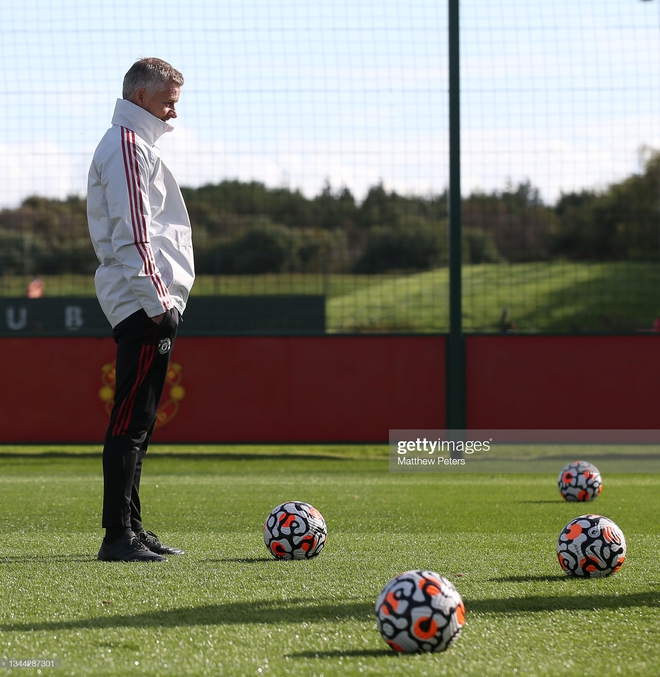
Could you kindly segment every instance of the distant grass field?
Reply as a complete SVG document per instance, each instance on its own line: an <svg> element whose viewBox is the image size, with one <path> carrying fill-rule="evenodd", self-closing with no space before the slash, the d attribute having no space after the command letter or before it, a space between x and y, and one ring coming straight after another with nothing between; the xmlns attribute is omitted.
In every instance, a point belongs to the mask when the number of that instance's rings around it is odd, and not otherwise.
<svg viewBox="0 0 660 677"><path fill-rule="evenodd" d="M194 296L227 295L316 294L331 297L344 295L378 282L400 278L398 274L372 275L355 275L333 274L325 276L312 273L284 273L276 274L217 276L207 275L198 275L192 292ZM95 296L93 275L61 275L59 276L41 276L44 281L45 296ZM34 276L0 277L0 296L5 297L24 296L27 286Z"/></svg>
<svg viewBox="0 0 660 677"><path fill-rule="evenodd" d="M464 266L462 278L464 331L487 332L499 331L503 312L507 308L506 323L512 322L514 330L526 332L626 331L652 328L655 317L660 315L660 269L655 264L637 263L608 263L588 264L556 262L552 263L504 264ZM331 331L372 330L448 331L449 286L447 269L379 281L369 286L329 299L327 315L328 326Z"/></svg>
<svg viewBox="0 0 660 677"><path fill-rule="evenodd" d="M385 447L246 447L154 448L145 462L143 490L146 524L168 542L185 548L188 554L159 564L102 563L95 560L100 541L101 466L97 447L0 447L0 655L9 658L59 658L62 669L41 674L92 675L356 675L418 676L427 675L656 675L660 659L660 490L660 474L605 474L603 494L585 507L561 501L556 487L556 472L528 474L389 474ZM385 645L376 628L373 606L380 591L395 574L411 568L430 568L452 580L465 601L468 621L458 642L444 654L396 656ZM573 517L594 510L611 518L625 531L629 555L622 570L608 579L574 580L563 575L554 552L559 531ZM273 506L290 499L307 500L322 512L329 527L329 544L316 560L278 563L269 557L262 539L262 523Z"/></svg>
<svg viewBox="0 0 660 677"><path fill-rule="evenodd" d="M653 263L596 263L540 262L542 263L465 265L463 271L463 321L465 330L475 332L499 331L503 310L507 309L506 322L513 322L516 330L526 332L633 331L652 328L654 319L660 315L660 267ZM332 332L380 331L443 332L448 330L449 285L447 268L416 274L350 275L293 274L238 276L199 276L192 293L198 295L320 294L327 297L327 329ZM45 277L45 295L94 295L93 280L88 276ZM5 278L0 286L1 296L20 296L24 294L29 278Z"/></svg>

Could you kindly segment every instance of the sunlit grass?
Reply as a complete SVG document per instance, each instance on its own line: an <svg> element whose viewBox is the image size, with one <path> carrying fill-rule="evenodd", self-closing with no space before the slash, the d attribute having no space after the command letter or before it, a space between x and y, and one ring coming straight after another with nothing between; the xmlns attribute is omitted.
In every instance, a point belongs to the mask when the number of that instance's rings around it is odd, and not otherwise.
<svg viewBox="0 0 660 677"><path fill-rule="evenodd" d="M156 564L101 563L95 560L100 541L101 465L97 447L63 448L48 445L21 456L21 447L0 448L0 653L7 658L59 658L62 674L73 675L350 675L422 676L427 675L655 675L660 661L660 564L656 555L660 542L660 475L604 475L604 493L587 507L563 502L558 495L555 472L531 474L389 474L383 447L280 447L190 448L155 448L145 463L142 491L145 523L166 541L186 548L186 555ZM467 605L467 623L455 646L440 655L396 656L386 647L376 628L373 607L381 588L398 572L417 567L433 569L453 581ZM555 556L557 534L571 518L591 510L612 518L626 534L629 556L621 571L607 579L573 580L562 573ZM262 539L262 523L273 506L292 498L309 501L323 513L329 528L328 546L314 561L276 562L269 556Z"/></svg>

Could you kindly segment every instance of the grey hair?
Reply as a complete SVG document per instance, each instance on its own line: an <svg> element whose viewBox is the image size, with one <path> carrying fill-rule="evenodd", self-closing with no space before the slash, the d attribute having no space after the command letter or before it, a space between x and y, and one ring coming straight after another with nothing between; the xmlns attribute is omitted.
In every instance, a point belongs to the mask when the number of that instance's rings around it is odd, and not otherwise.
<svg viewBox="0 0 660 677"><path fill-rule="evenodd" d="M162 90L171 83L179 87L183 86L184 79L182 74L168 63L158 58L151 57L138 59L132 66L126 74L123 81L123 99L131 100L137 91L143 88L151 95L158 91Z"/></svg>

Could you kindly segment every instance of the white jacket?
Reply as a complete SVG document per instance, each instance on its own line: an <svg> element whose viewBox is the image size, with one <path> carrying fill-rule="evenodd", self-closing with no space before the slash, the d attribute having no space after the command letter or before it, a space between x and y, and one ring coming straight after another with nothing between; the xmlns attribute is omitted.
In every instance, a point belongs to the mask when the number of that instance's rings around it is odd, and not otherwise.
<svg viewBox="0 0 660 677"><path fill-rule="evenodd" d="M180 190L174 177L161 159L155 144L164 133L172 130L171 126L130 101L119 99L116 105L111 127L104 135L95 152L88 176L87 212L90 235L100 264L95 276L96 293L102 308L112 327L141 308L151 317L176 307L182 315L195 277L190 222Z"/></svg>

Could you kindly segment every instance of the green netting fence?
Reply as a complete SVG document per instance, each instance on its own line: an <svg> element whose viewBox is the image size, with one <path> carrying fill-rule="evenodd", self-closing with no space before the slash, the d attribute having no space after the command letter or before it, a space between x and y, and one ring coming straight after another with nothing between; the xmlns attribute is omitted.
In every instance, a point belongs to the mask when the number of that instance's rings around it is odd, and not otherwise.
<svg viewBox="0 0 660 677"><path fill-rule="evenodd" d="M88 238L85 214L86 174L95 146L108 126L125 71L140 56L157 56L170 62L186 76L175 131L161 140L162 155L181 183L193 224L198 277L192 297L229 297L239 305L242 297L273 297L270 315L277 314L276 297L322 299L325 321L317 332L445 332L448 328L449 21L446 3L427 0L337 0L332 3L268 0L226 4L204 0L105 4L94 0L27 0L21 3L0 2L0 83L3 93L3 123L0 129L0 295L14 325L31 281L42 280L44 297L93 297L94 255ZM468 332L574 332L651 330L660 312L660 0L497 0L460 2L463 329ZM272 330L266 319L249 331Z"/></svg>

